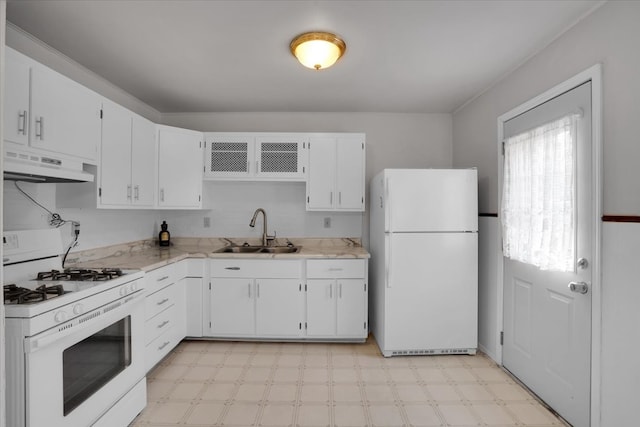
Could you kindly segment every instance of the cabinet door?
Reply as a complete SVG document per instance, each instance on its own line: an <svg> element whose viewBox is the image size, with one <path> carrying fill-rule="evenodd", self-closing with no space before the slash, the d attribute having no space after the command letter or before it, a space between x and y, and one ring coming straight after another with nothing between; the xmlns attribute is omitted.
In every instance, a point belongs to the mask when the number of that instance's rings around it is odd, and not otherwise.
<svg viewBox="0 0 640 427"><path fill-rule="evenodd" d="M159 197L158 206L166 208L201 208L202 172L202 133L164 126L160 126L158 130L158 179Z"/></svg>
<svg viewBox="0 0 640 427"><path fill-rule="evenodd" d="M252 167L254 151L254 137L249 135L235 134L216 134L207 138L206 145L205 168L205 177L218 179L233 178L248 178L252 172Z"/></svg>
<svg viewBox="0 0 640 427"><path fill-rule="evenodd" d="M309 140L309 167L307 185L307 210L332 210L334 206L335 176L335 138L314 137Z"/></svg>
<svg viewBox="0 0 640 427"><path fill-rule="evenodd" d="M156 136L154 123L138 115L134 115L132 125L131 156L131 170L132 200L133 205L141 207L152 207L155 202L155 185L156 175L155 164Z"/></svg>
<svg viewBox="0 0 640 427"><path fill-rule="evenodd" d="M132 120L131 112L113 103L105 101L103 105L102 136L100 167L100 186L99 204L109 206L127 206L131 204L132 195L131 180L131 142Z"/></svg>
<svg viewBox="0 0 640 427"><path fill-rule="evenodd" d="M252 279L218 278L211 278L210 306L210 334L213 336L242 336L255 334L255 293L254 284Z"/></svg>
<svg viewBox="0 0 640 427"><path fill-rule="evenodd" d="M338 138L336 146L336 185L337 195L336 208L339 210L364 210L364 197L365 189L364 168L365 158L364 141L360 138Z"/></svg>
<svg viewBox="0 0 640 427"><path fill-rule="evenodd" d="M28 145L29 119L29 96L30 64L18 53L7 47L6 51L4 97L4 125L3 132L4 140L24 145Z"/></svg>
<svg viewBox="0 0 640 427"><path fill-rule="evenodd" d="M186 322L186 329L185 334L189 337L203 337L203 292L203 278L187 277L179 281L179 286L184 287L186 298L186 306L185 310Z"/></svg>
<svg viewBox="0 0 640 427"><path fill-rule="evenodd" d="M305 176L306 171L303 154L306 148L306 142L303 137L272 135L274 136L258 136L256 139L256 152L255 167L257 177L261 179L289 179L293 180L298 179L303 180Z"/></svg>
<svg viewBox="0 0 640 427"><path fill-rule="evenodd" d="M331 279L308 279L307 284L307 336L335 336L336 332L336 281Z"/></svg>
<svg viewBox="0 0 640 427"><path fill-rule="evenodd" d="M82 159L86 161L96 163L98 145L101 137L101 122L100 117L101 99L96 93L56 72L36 63L31 70L31 111L32 115L30 133L30 142L33 147Z"/></svg>
<svg viewBox="0 0 640 427"><path fill-rule="evenodd" d="M366 327L366 294L364 280L360 279L337 279L337 334L341 337L366 337Z"/></svg>
<svg viewBox="0 0 640 427"><path fill-rule="evenodd" d="M302 335L303 310L304 302L301 283L299 279L256 279L256 331L258 336L265 337L295 337Z"/></svg>

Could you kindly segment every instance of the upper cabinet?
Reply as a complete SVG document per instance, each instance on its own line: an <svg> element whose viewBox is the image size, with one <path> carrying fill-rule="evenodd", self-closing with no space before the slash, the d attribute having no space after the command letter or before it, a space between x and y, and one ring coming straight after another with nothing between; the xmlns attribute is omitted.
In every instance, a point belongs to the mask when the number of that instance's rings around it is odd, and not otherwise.
<svg viewBox="0 0 640 427"><path fill-rule="evenodd" d="M203 133L169 126L157 125L158 182L158 200L157 207L169 209L200 209L202 205L202 192L203 176L202 171Z"/></svg>
<svg viewBox="0 0 640 427"><path fill-rule="evenodd" d="M103 103L102 134L102 142L101 147L98 200L98 207L105 208L117 208L138 207L153 208L155 200L155 124L148 120L106 99Z"/></svg>
<svg viewBox="0 0 640 427"><path fill-rule="evenodd" d="M309 138L309 151L306 206L308 211L364 211L365 207L365 134L315 134Z"/></svg>
<svg viewBox="0 0 640 427"><path fill-rule="evenodd" d="M206 133L206 138L204 174L206 179L219 180L283 180L304 181L306 177L306 150L308 137L303 134L251 133Z"/></svg>
<svg viewBox="0 0 640 427"><path fill-rule="evenodd" d="M5 51L6 55L5 70L4 117L4 128L3 130L4 140L7 141L27 146L29 141L29 105L30 83L30 75L31 63L23 56L8 47Z"/></svg>
<svg viewBox="0 0 640 427"><path fill-rule="evenodd" d="M100 110L102 101L99 95L83 86L7 47L6 52L6 84L7 92L5 102L5 140L47 152L77 158L87 163L96 164L97 154L101 131Z"/></svg>

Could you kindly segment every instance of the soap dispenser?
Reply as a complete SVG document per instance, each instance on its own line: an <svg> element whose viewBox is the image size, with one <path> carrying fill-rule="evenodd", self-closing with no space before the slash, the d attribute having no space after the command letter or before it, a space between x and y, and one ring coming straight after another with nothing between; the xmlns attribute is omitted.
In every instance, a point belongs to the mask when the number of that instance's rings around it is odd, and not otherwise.
<svg viewBox="0 0 640 427"><path fill-rule="evenodd" d="M168 230L168 226L165 220L161 225L161 230L159 234L159 246L170 246L170 233Z"/></svg>

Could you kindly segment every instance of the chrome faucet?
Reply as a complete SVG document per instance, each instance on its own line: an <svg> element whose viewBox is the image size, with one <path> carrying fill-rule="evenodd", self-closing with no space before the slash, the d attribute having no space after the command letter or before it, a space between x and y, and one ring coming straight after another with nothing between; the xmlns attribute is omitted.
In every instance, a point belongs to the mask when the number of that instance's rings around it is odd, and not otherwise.
<svg viewBox="0 0 640 427"><path fill-rule="evenodd" d="M262 212L263 216L263 225L262 242L262 246L270 246L273 241L276 237L275 230L273 236L267 235L267 215L264 209L258 207L254 213L249 225L251 227L255 227L255 223L257 218L258 213Z"/></svg>

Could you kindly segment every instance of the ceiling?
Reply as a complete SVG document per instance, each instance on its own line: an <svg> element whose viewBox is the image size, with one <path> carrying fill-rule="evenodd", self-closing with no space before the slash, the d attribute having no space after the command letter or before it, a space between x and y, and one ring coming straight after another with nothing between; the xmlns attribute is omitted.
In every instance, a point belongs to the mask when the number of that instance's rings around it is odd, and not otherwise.
<svg viewBox="0 0 640 427"><path fill-rule="evenodd" d="M602 3L598 1L562 0L504 1L404 1L400 0L380 1L233 0L229 1L153 0L69 0L9 0L6 19L161 112L356 112L449 113L479 94ZM315 30L335 32L348 44L346 54L334 67L320 71L310 70L297 63L289 51L290 40L300 33Z"/></svg>

